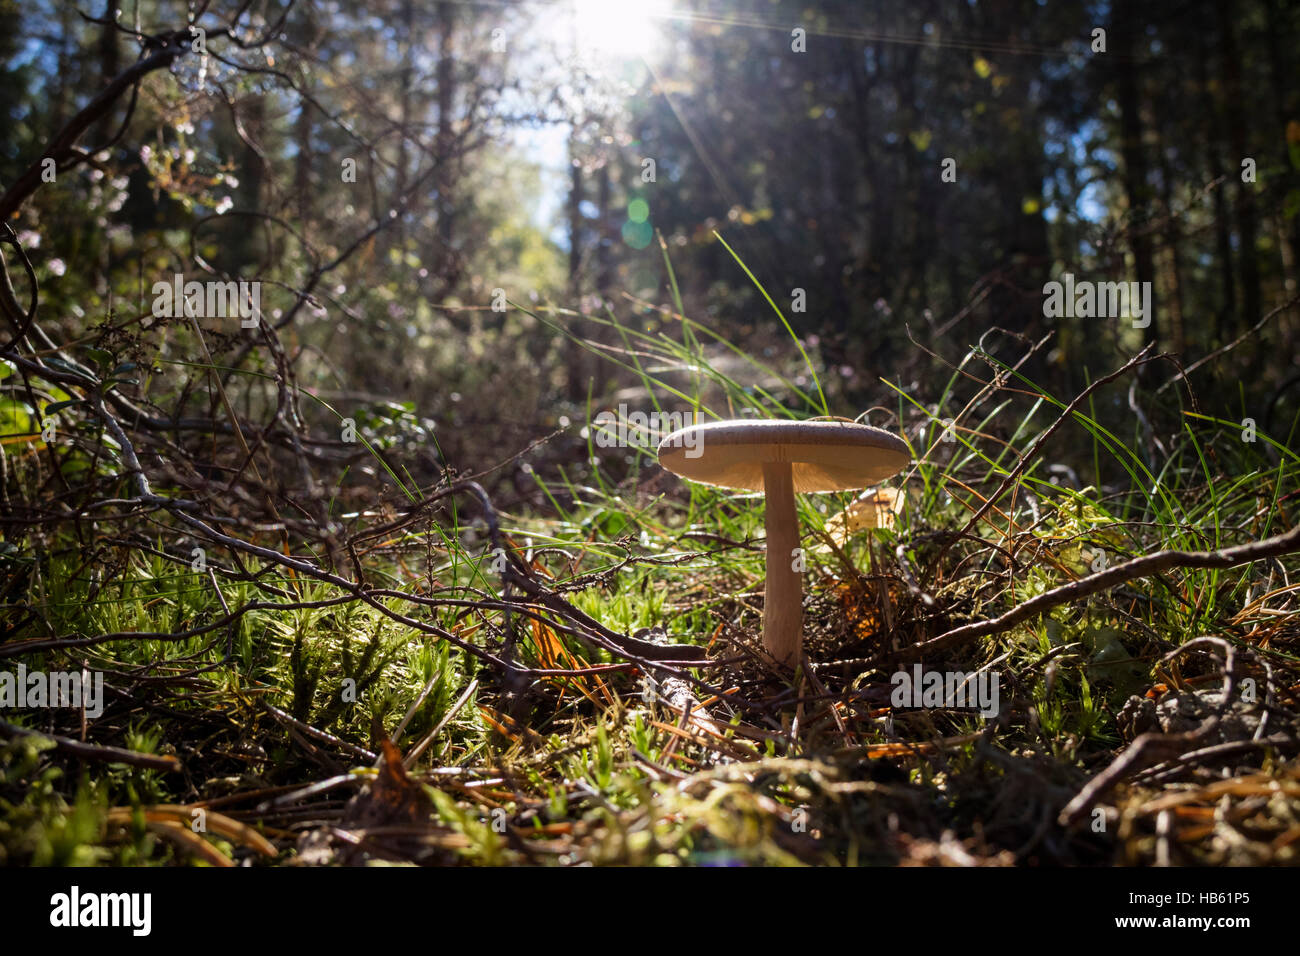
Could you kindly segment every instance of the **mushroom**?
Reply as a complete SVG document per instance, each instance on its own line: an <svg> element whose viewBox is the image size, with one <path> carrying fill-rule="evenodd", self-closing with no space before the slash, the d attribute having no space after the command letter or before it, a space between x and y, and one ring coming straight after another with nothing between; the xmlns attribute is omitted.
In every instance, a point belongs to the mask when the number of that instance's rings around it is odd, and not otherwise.
<svg viewBox="0 0 1300 956"><path fill-rule="evenodd" d="M658 460L663 467L687 479L711 485L764 492L767 559L762 643L768 654L783 665L794 666L800 661L802 646L802 577L795 569L799 536L794 497L795 492L826 492L868 487L900 471L910 458L907 444L894 434L872 426L840 421L733 420L691 425L668 434L658 446Z"/></svg>

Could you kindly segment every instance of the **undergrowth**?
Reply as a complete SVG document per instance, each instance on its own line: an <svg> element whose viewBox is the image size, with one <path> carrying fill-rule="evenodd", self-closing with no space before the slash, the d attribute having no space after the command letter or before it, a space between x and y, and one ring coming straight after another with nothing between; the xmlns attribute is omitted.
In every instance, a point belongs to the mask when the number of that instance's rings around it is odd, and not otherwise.
<svg viewBox="0 0 1300 956"><path fill-rule="evenodd" d="M1145 412L1128 416L1130 375L1098 387L1084 403L1049 392L1020 372L1017 338L1010 335L957 357L936 394L884 377L893 402L858 417L904 436L914 460L883 497L804 495L798 504L806 549L805 664L792 676L758 655L764 567L761 497L681 482L655 465L654 445L603 448L593 396L583 431L589 459L533 471L538 507L502 513L448 477L423 489L374 448L396 495L379 507L337 514L337 525L315 539L257 525L249 499L218 531L253 547L235 545L158 506L83 508L72 522L35 524L7 534L2 555L5 669L103 672L104 714L86 722L75 709L8 710L0 755L0 859L9 864L440 863L499 864L1051 864L1295 862L1300 820L1295 554L1222 568L1177 567L1058 605L1026 621L925 654L926 669L998 672L1002 699L994 718L955 708L901 709L891 705L891 681L905 649L1131 559L1162 550L1217 551L1293 528L1298 472L1293 433L1244 440L1241 423L1198 407L1187 383L1135 393ZM639 382L644 408L684 410L699 419L832 415L813 357L796 338L790 361L759 359L683 314L682 302L656 309L658 332L614 316L521 308ZM1248 731L1155 757L1095 797L1077 822L1062 823L1060 813L1139 733L1185 705L1213 704L1228 664L1219 644L1188 643L1209 636L1234 649L1233 687ZM12 422L4 447L6 500L36 499L43 446L30 423ZM618 652L605 633L707 650L707 659L672 666ZM74 743L130 750L138 759L75 751Z"/></svg>

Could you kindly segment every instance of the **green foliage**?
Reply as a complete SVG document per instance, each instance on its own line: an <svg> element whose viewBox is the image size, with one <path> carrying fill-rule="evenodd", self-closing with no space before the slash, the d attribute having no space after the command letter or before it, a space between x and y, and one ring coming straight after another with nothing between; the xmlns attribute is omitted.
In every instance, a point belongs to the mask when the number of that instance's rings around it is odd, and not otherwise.
<svg viewBox="0 0 1300 956"><path fill-rule="evenodd" d="M96 787L83 778L70 800L63 795L62 771L46 763L42 756L53 744L41 738L23 735L0 743L0 865L67 866L91 866L112 860L112 851L100 845L105 807Z"/></svg>

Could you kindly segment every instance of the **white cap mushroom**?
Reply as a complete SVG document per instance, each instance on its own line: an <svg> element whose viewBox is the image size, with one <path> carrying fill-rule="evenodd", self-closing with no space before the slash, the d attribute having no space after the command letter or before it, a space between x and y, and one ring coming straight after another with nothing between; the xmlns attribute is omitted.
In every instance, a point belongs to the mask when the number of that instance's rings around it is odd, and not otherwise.
<svg viewBox="0 0 1300 956"><path fill-rule="evenodd" d="M763 639L765 650L776 660L792 667L798 663L802 648L802 578L794 568L799 538L794 501L795 492L823 492L865 488L899 472L910 459L906 442L890 432L867 425L837 421L736 420L693 425L670 433L659 445L658 456L661 466L683 477L705 484L764 492L767 555Z"/></svg>

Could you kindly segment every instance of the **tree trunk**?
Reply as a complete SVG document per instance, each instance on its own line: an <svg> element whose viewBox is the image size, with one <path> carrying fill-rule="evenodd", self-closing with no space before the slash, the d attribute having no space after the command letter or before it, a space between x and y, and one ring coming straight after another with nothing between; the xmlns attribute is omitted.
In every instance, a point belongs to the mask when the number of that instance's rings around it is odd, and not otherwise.
<svg viewBox="0 0 1300 956"><path fill-rule="evenodd" d="M1152 293L1150 323L1147 334L1151 340L1159 340L1159 327L1154 289L1155 270L1152 243L1148 230L1150 194L1147 162L1142 142L1141 93L1138 66L1134 59L1145 45L1141 41L1143 29L1138 17L1139 7L1133 0L1117 0L1112 11L1112 32L1117 53L1117 99L1120 111L1121 153L1123 161L1123 181L1129 208L1130 247L1134 257L1137 281L1151 284Z"/></svg>
<svg viewBox="0 0 1300 956"><path fill-rule="evenodd" d="M1241 161L1249 155L1241 74L1241 63L1233 22L1238 18L1234 0L1221 0L1216 6L1219 16L1222 51L1222 75L1227 111L1228 129L1233 158L1228 174L1235 180L1234 209L1237 221L1239 270L1242 293L1241 326L1248 327L1259 320L1261 296L1256 249L1257 224L1254 202L1255 184L1243 182L1241 178Z"/></svg>
<svg viewBox="0 0 1300 956"><path fill-rule="evenodd" d="M454 197L458 164L455 154L454 118L456 85L454 53L455 4L443 1L438 7L439 53L437 72L438 124L436 158L439 167L437 176L436 231L438 248L434 254L442 284L441 294L444 298L451 295L459 285L461 277L460 261L454 246L456 213Z"/></svg>
<svg viewBox="0 0 1300 956"><path fill-rule="evenodd" d="M108 22L102 26L99 38L98 47L101 80L100 88L107 86L121 71L120 50L115 22L118 9L118 0L110 0L106 5L104 14ZM106 142L116 131L115 118L118 111L110 108L97 123L88 140L92 147L96 147Z"/></svg>
<svg viewBox="0 0 1300 956"><path fill-rule="evenodd" d="M581 207L583 200L583 176L576 145L576 124L570 139L569 155L570 159L570 187L568 201L569 227L568 287L569 307L576 310L580 308L582 290L581 283L582 250L584 238L583 217ZM566 344L566 393L569 401L577 403L583 400L586 394L585 351L578 343L569 340Z"/></svg>
<svg viewBox="0 0 1300 956"><path fill-rule="evenodd" d="M1213 131L1218 125L1220 110L1210 83L1207 64L1212 53L1202 31L1194 31L1197 38L1196 72L1202 111L1206 120L1202 127L1205 132L1204 145L1206 165L1213 184L1212 195L1215 237L1221 287L1221 295L1216 314L1214 337L1217 344L1222 345L1229 341L1236 311L1236 288L1231 240L1231 226L1226 199L1227 179ZM1208 342L1205 351L1211 350Z"/></svg>

